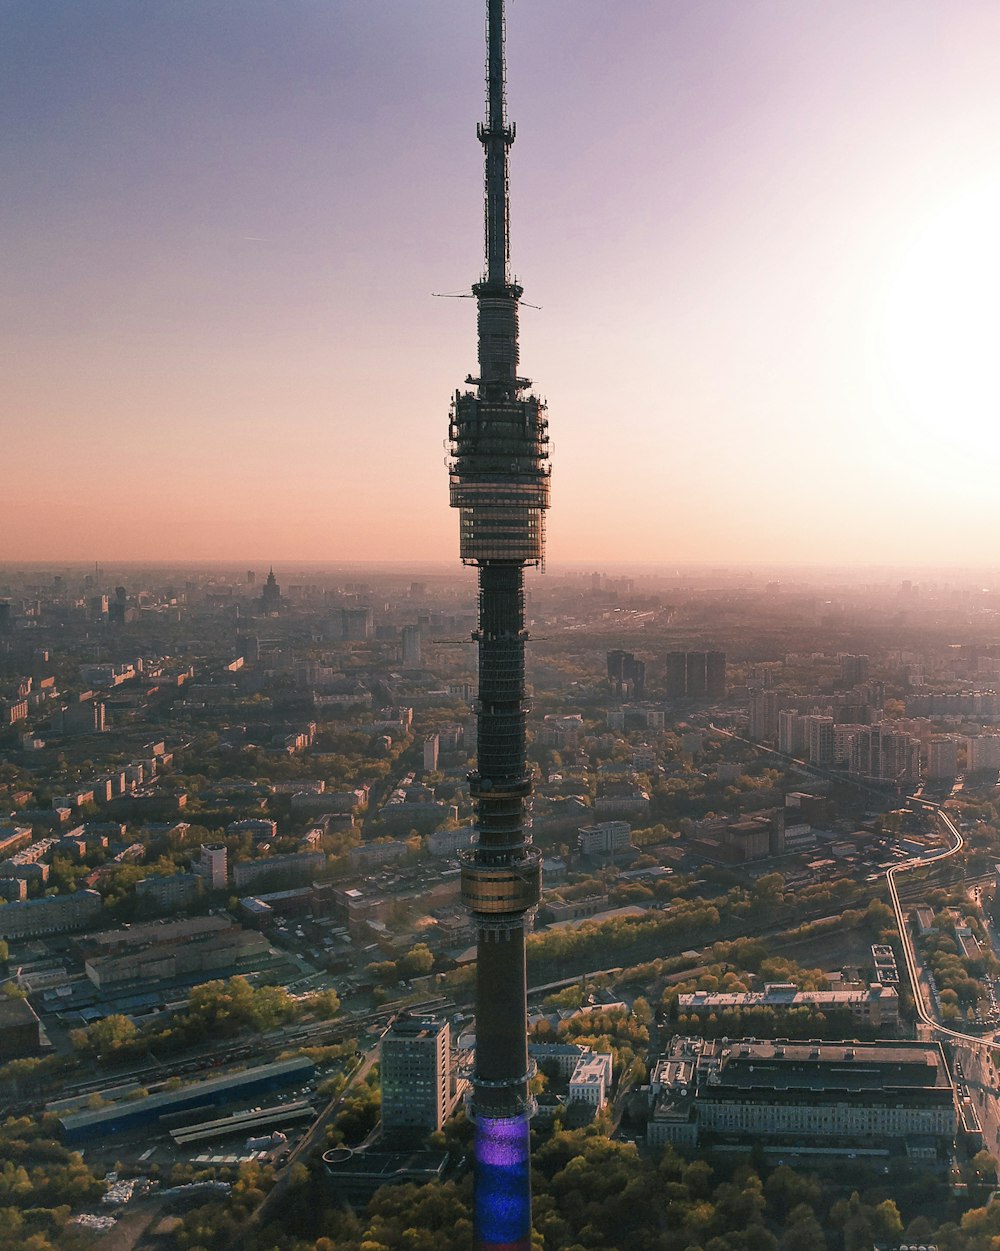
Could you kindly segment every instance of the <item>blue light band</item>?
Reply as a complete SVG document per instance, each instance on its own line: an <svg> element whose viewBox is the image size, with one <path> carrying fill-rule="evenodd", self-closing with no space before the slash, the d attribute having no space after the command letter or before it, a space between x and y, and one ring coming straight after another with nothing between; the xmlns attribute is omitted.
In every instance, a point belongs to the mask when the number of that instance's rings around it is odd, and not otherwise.
<svg viewBox="0 0 1000 1251"><path fill-rule="evenodd" d="M478 1118L476 1123L474 1149L476 1172L474 1192L475 1251L531 1251L531 1201L529 1147L529 1123L527 1118L507 1119Z"/></svg>

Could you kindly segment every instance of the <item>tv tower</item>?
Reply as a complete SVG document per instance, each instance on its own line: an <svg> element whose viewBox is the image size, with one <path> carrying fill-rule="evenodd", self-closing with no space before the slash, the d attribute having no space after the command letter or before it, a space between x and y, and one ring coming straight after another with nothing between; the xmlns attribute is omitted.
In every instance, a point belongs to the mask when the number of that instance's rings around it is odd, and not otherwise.
<svg viewBox="0 0 1000 1251"><path fill-rule="evenodd" d="M470 1113L475 1124L474 1245L477 1251L531 1251L529 1121L534 1110L527 1047L525 944L526 917L540 898L540 859L525 828L532 781L526 757L525 643L523 569L543 560L545 511L550 504L546 405L528 392L530 380L519 376L518 307L523 288L510 277L508 155L516 133L505 117L504 0L487 0L487 119L476 132L485 152L485 274L472 288L478 304L478 376L466 379L476 390L456 392L451 413L450 504L460 510L460 557L479 569L479 665L477 761L468 781L477 812L477 840L462 861L462 895L477 931L476 1047Z"/></svg>

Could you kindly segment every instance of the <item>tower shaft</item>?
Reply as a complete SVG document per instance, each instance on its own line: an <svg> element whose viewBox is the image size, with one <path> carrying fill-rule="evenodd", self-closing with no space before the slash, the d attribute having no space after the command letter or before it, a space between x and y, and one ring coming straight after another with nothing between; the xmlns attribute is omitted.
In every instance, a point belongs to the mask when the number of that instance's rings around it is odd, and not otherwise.
<svg viewBox="0 0 1000 1251"><path fill-rule="evenodd" d="M504 1L487 0L487 119L477 130L485 156L485 273L472 290L477 298L479 377L469 379L477 390L456 393L451 409L450 504L460 510L460 559L479 569L479 665L477 762L468 779L477 814L476 840L462 862L462 893L477 932L476 1055L470 1113L475 1122L474 1241L476 1251L531 1251L529 1121L534 1108L527 1051L525 922L540 896L540 859L526 830L532 783L526 757L524 566L541 562L544 551L544 513L549 504L548 434L544 403L526 391L531 382L519 376L518 305L522 290L510 277L508 155L515 135L505 116Z"/></svg>

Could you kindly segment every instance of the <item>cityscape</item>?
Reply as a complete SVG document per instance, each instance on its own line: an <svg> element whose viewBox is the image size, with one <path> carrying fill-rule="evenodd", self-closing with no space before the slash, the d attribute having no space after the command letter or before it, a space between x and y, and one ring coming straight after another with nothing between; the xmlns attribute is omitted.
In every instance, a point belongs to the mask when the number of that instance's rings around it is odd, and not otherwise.
<svg viewBox="0 0 1000 1251"><path fill-rule="evenodd" d="M478 593L472 570L356 571L275 569L62 568L4 572L1 926L7 967L0 1020L5 1153L22 1179L3 1208L5 1245L197 1247L403 1246L411 1225L441 1246L470 1245L471 1088L476 1072L476 926L467 906L477 815L467 776L475 760ZM998 1144L1000 768L1000 642L989 643L997 597L965 580L772 579L724 569L675 574L551 571L526 575L530 846L540 858L540 897L525 934L535 1227L546 1246L762 1245L976 1245L991 1218Z"/></svg>
<svg viewBox="0 0 1000 1251"><path fill-rule="evenodd" d="M555 32L590 69L622 71L613 53L641 36L636 12L613 17L580 0L581 24L496 0L467 5L445 41L423 42L447 5L286 12L131 8L100 0L86 22L57 0L44 12L11 6L15 185L10 233L25 308L3 439L17 478L0 535L0 1251L995 1251L1000 1245L1000 592L990 539L997 522L988 451L995 392L990 242L1000 182L968 117L990 115L1000 18L964 1L951 27L929 3L777 15L763 0L709 11L670 4L647 18L651 48L679 47L657 66L657 90L692 132L652 180L663 205L732 129L721 65L737 65L749 129L769 134L792 90L810 143L830 121L824 93L867 82L872 134L887 134L900 179L909 134L952 197L893 224L891 280L869 259L861 342L807 422L785 426L811 362L813 389L838 355L830 307L813 343L777 313L761 341L767 348L742 420L712 412L727 388L679 374L668 420L648 409L631 428L621 404L598 430L583 375L603 385L584 337L569 355L545 334L580 335L582 251L563 275L530 179L520 176L509 97ZM197 244L180 266L166 239L115 345L102 318L128 308L123 260L177 190L171 164L206 152L207 118L234 177L321 201L323 144L300 121L335 98L354 134L334 164L361 177L397 95L410 127L422 101L450 136L453 86L483 64L484 110L475 127L482 270L469 289L434 296L475 301L477 367L451 395L430 324L363 311L390 237L339 237L326 259L368 256L337 360L365 360L365 329L382 330L372 410L360 410L348 376L323 436L307 337L284 341L308 382L269 417L277 321L312 290L277 277L305 242L278 256L265 319L234 290L169 310L171 283L193 295ZM432 509L418 456L401 479L392 456L411 436L378 418L413 349L413 396L442 371L435 444L446 453ZM396 292L451 232L451 206L423 217L417 190ZM62 282L49 267L76 230L73 209L130 222L78 256ZM109 140L115 176L155 158L164 179L90 197ZM967 135L940 155L916 121L933 96ZM521 249L574 307L543 309L523 299ZM231 125L254 64L271 131ZM158 100L195 124L146 142L141 117ZM748 193L775 155L737 138L726 159L754 170ZM439 97L407 88L444 54L457 60ZM462 157L430 143L410 169L418 182ZM741 376L787 272L730 360ZM590 128L592 156L635 114L625 105ZM302 144L301 183L278 173L290 121ZM824 452L823 413L867 392ZM161 388L163 362L194 347L190 371ZM558 113L528 108L525 130L562 129ZM800 289L825 248L818 209ZM214 309L242 344L230 357L212 326ZM877 52L894 39L900 62L884 82ZM449 504L457 523L446 560L438 529ZM527 359L556 386L552 418ZM806 81L832 31L829 76ZM214 183L194 157L191 204ZM694 286L710 292L720 276L707 254ZM426 347L384 351L403 325ZM384 82L375 49L399 60L399 81ZM662 223L683 238L695 221L679 208ZM68 197L34 202L50 172ZM636 47L631 88L637 92L649 49ZM548 332L523 336L530 315L545 312ZM755 46L779 74L750 72ZM704 228L728 236L719 204ZM209 83L214 107L187 111ZM381 109L361 103L378 79Z"/></svg>

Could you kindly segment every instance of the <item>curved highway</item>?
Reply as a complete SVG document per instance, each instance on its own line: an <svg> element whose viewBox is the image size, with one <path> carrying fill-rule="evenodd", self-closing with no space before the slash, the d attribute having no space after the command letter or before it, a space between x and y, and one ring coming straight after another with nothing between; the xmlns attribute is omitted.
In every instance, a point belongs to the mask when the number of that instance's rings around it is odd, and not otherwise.
<svg viewBox="0 0 1000 1251"><path fill-rule="evenodd" d="M954 841L953 845L931 857L916 857L887 869L887 882L901 940L917 1016L921 1023L939 1034L972 1046L992 1050L996 1045L991 1037L967 1034L941 1024L927 1011L920 989L916 958L896 884L896 875L953 856L964 847L964 839L942 805L911 795L911 801L934 813Z"/></svg>
<svg viewBox="0 0 1000 1251"><path fill-rule="evenodd" d="M931 857L916 857L893 866L887 870L888 887L900 935L918 1019L936 1033L985 1050L992 1050L996 1045L992 1039L964 1033L941 1024L927 1012L919 986L919 977L914 950L907 927L905 914L899 896L895 879L897 874L954 856L964 845L964 839L942 805L925 799L918 795L909 795L908 800L933 813L940 821L954 841L952 846ZM830 772L811 765L807 762L787 755L710 722L708 728L712 732L742 741L758 750L780 757L786 761L806 770L823 775Z"/></svg>

